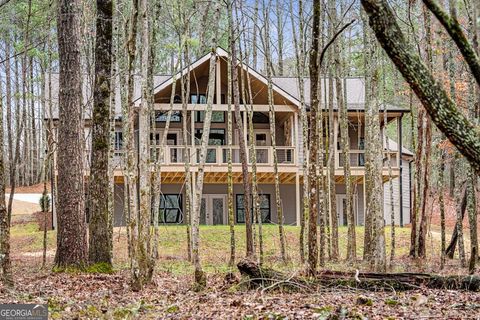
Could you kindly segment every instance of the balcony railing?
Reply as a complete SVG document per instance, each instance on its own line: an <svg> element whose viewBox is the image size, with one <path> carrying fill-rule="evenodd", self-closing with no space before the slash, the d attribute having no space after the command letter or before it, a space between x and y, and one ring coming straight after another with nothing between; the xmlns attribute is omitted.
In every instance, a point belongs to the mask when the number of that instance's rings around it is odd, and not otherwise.
<svg viewBox="0 0 480 320"><path fill-rule="evenodd" d="M361 168L365 167L365 160L366 162L365 154L365 150L350 150L348 158L350 167L355 168ZM383 167L386 168L388 167L388 157L390 154L390 163L392 168L398 168L399 165L398 160L398 152L394 151L384 151L383 156ZM337 151L336 164L336 168L344 168L345 158L341 151Z"/></svg>
<svg viewBox="0 0 480 320"><path fill-rule="evenodd" d="M192 147L182 146L164 146L163 151L157 146L151 146L151 159L154 160L156 156L163 164L167 165L184 164L189 157L190 163L194 165L199 163L201 150L199 146ZM227 165L230 146L208 146L206 156L205 163L209 165ZM292 165L296 164L295 153L295 147L276 146L278 164L285 165ZM269 146L255 147L256 157L256 163L259 165L273 165L274 154L273 147ZM237 165L241 163L239 146L231 146L232 158L232 163ZM248 158L250 163L252 163L253 157L248 148Z"/></svg>
<svg viewBox="0 0 480 320"><path fill-rule="evenodd" d="M200 161L200 156L201 148L198 146L165 146L162 148L158 146L151 146L151 162L159 158L162 165L184 165L189 157L191 165L197 165ZM241 165L240 150L240 146L231 146L220 145L218 146L208 146L205 161L206 165L227 165L229 151L231 148L232 164L237 165ZM276 146L278 165L297 165L295 147L287 146ZM273 147L269 146L256 146L255 148L257 165L272 166L274 157ZM351 168L356 169L365 167L365 150L350 150L348 158ZM399 168L398 152L394 151L384 151L383 164L384 169L388 167L388 156L390 156L390 163L392 168ZM122 169L124 153L120 150L116 150L110 163L116 169ZM336 151L335 158L335 168L343 168L345 161L342 151ZM90 158L91 154L89 150L85 150L86 153L85 162L86 169L90 167ZM249 147L247 153L250 165L252 162L253 158ZM324 165L327 166L327 159L324 157Z"/></svg>

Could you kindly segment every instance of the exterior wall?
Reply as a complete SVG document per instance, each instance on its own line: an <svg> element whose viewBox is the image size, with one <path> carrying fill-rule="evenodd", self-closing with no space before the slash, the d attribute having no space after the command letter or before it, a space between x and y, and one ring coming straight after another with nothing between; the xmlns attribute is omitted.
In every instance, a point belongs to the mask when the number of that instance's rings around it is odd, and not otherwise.
<svg viewBox="0 0 480 320"><path fill-rule="evenodd" d="M409 163L406 159L402 159L402 177L403 203L401 204L403 208L403 224L410 224L410 172ZM393 187L393 201L395 217L395 224L400 226L400 185L399 178L394 178L396 179L392 179ZM391 205L390 186L388 180L384 185L384 212L385 222L387 225L391 224Z"/></svg>
<svg viewBox="0 0 480 320"><path fill-rule="evenodd" d="M296 201L294 196L295 192L295 184L280 185L280 191L286 225L295 225L296 221ZM356 184L354 187L354 205L356 225L364 225L364 212L365 208L364 199L364 188L363 184ZM125 217L123 213L124 199L124 189L123 184L115 184L115 201L114 224L116 227L125 225ZM409 178L408 161L404 160L403 183L404 187L403 204L404 224L410 223L410 207ZM259 184L259 193L264 194L270 194L271 219L273 223L278 223L274 188L274 184ZM223 184L204 184L203 194L227 194L227 185ZM181 194L185 197L184 186L179 184L164 184L161 191L165 194ZM385 217L385 223L390 225L390 203L389 199L388 182L384 184L385 193L384 209ZM399 198L398 187L398 178L393 180L394 184L394 196L396 224L399 224ZM234 184L234 209L236 213L236 195L244 193L242 184ZM337 184L336 189L337 197L339 198L345 195L345 184ZM337 201L337 214L341 215L340 208ZM304 191L300 188L300 195ZM183 207L185 202L183 197Z"/></svg>
<svg viewBox="0 0 480 320"><path fill-rule="evenodd" d="M124 205L124 184L121 184L115 183L114 192L114 223L113 223L115 227L121 226L125 226L126 224L126 216L125 216L123 211Z"/></svg>
<svg viewBox="0 0 480 320"><path fill-rule="evenodd" d="M363 197L364 191L363 184L354 184L353 189L354 196L353 200L355 219L357 225L364 225L364 195ZM341 214L341 209L339 205L340 198L346 196L346 188L345 184L336 184L337 206L337 213L339 217L339 224L342 225Z"/></svg>
<svg viewBox="0 0 480 320"><path fill-rule="evenodd" d="M295 225L296 215L295 209L296 205L295 198L291 196L295 194L295 185L280 185L280 191L285 219L284 223L287 225ZM115 184L115 201L114 226L125 226L125 217L123 213L123 208L124 200L123 191L124 189L123 184ZM273 223L278 223L275 199L274 184L259 184L259 194L270 194L270 216ZM184 186L180 184L164 184L162 187L162 194L181 194L183 198L182 202L183 210L185 205L185 193ZM227 191L227 184L205 184L203 190L203 195L214 194L222 194L226 195ZM236 194L243 194L243 186L240 184L234 184L234 209L236 213Z"/></svg>

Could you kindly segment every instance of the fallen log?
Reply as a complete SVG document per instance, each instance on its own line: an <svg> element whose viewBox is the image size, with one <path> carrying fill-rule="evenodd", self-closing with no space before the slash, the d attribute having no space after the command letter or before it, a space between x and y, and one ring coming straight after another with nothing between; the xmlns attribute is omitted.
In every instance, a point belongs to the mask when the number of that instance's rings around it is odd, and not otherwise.
<svg viewBox="0 0 480 320"><path fill-rule="evenodd" d="M355 288L375 291L382 290L410 290L422 287L433 289L446 289L453 290L480 291L480 277L475 275L461 276L444 276L422 273L380 273L358 272L322 271L317 273L315 277L305 277L283 273L270 268L263 267L254 261L247 259L243 259L236 265L242 275L247 276L251 285L255 287L279 287L291 290L297 290L303 288L313 288L317 286L340 287L351 287Z"/></svg>

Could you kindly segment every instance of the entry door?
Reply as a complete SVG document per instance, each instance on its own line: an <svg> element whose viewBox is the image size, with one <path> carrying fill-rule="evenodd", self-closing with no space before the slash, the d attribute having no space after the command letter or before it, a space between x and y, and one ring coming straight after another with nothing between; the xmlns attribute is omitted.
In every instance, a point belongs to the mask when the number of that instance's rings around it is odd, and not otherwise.
<svg viewBox="0 0 480 320"><path fill-rule="evenodd" d="M347 209L347 198L345 194L337 194L336 198L337 212L338 222L339 226L347 226L347 218L348 214ZM356 198L354 194L352 201L352 205L354 214L354 218L356 214Z"/></svg>
<svg viewBox="0 0 480 320"><path fill-rule="evenodd" d="M210 194L206 194L202 196L200 212L200 224L215 225L219 225L226 224L226 195Z"/></svg>

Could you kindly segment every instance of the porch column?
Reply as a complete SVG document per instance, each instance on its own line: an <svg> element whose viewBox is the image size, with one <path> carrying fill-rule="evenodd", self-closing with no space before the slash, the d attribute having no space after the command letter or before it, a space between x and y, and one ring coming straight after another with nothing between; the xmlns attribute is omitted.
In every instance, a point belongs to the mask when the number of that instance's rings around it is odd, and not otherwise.
<svg viewBox="0 0 480 320"><path fill-rule="evenodd" d="M299 163L299 149L300 145L299 136L298 113L296 112L294 112L294 136L294 141L292 141L292 146L296 147L295 148L295 159L294 163Z"/></svg>
<svg viewBox="0 0 480 320"><path fill-rule="evenodd" d="M195 130L194 128L195 124L194 119L195 111L191 110L193 111L190 111L191 115L191 145L194 146L195 146L195 136L194 134Z"/></svg>
<svg viewBox="0 0 480 320"><path fill-rule="evenodd" d="M397 155L399 162L398 160L399 174L399 217L400 221L399 222L400 227L403 227L403 172L403 167L402 158L401 158L403 146L402 139L402 122L403 114L398 118L397 119L398 140L398 144L399 154Z"/></svg>
<svg viewBox="0 0 480 320"><path fill-rule="evenodd" d="M243 111L243 127L244 135L245 147L247 155L247 163L249 159L248 154L248 146L247 137L248 133L247 120L248 116L246 111L247 110ZM245 105L244 106L245 108Z"/></svg>
<svg viewBox="0 0 480 320"><path fill-rule="evenodd" d="M397 118L397 134L398 138L397 151L397 167L399 168L401 167L401 163L402 149L403 148L402 143L402 120L401 122L402 116Z"/></svg>
<svg viewBox="0 0 480 320"><path fill-rule="evenodd" d="M221 64L220 57L217 57L216 64L216 105L220 105L221 103Z"/></svg>
<svg viewBox="0 0 480 320"><path fill-rule="evenodd" d="M337 149L338 143L338 128L339 126L338 117L334 117L334 134L333 145L334 159L335 169L339 167L339 154Z"/></svg>
<svg viewBox="0 0 480 320"><path fill-rule="evenodd" d="M296 225L299 226L300 226L301 220L301 215L300 196L300 177L298 172L296 172L295 175L295 188L296 200L296 204L295 209L296 207Z"/></svg>

